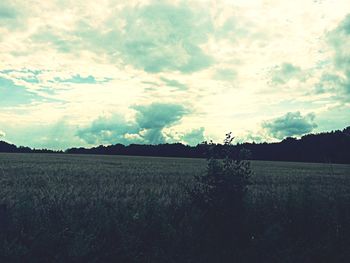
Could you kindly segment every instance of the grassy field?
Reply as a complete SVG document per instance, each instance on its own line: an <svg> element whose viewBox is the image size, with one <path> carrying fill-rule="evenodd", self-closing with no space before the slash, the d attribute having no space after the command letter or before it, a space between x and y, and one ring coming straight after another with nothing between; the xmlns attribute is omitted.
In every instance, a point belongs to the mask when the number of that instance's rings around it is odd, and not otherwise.
<svg viewBox="0 0 350 263"><path fill-rule="evenodd" d="M95 198L119 199L132 197L142 199L142 195L155 195L166 203L171 195L182 196L184 185L190 183L194 176L206 173L206 161L202 159L170 158L125 156L78 155L34 154L0 154L0 181L3 188L1 199L2 203L15 200L19 193L25 192L28 196L32 191L34 198L37 191L44 191L52 197L63 198L72 198L68 195L75 195L88 200ZM306 182L310 187L317 188L318 194L331 194L334 189L339 193L350 194L350 165L282 162L252 161L253 174L251 190L251 194L255 195L262 193L277 191L281 194L286 193L290 190L299 191L300 187L304 188Z"/></svg>
<svg viewBox="0 0 350 263"><path fill-rule="evenodd" d="M0 261L5 262L189 262L204 262L209 261L204 252L202 257L198 255L201 247L193 244L200 243L200 233L196 233L196 226L200 220L191 211L191 207L186 201L188 197L185 190L193 183L193 178L206 172L206 161L200 159L80 155L30 154L0 154ZM249 188L247 199L246 227L250 242L240 256L245 255L247 259L236 262L258 262L263 259L267 262L340 262L349 258L350 210L350 165L273 162L253 161L252 166L253 171L252 184Z"/></svg>

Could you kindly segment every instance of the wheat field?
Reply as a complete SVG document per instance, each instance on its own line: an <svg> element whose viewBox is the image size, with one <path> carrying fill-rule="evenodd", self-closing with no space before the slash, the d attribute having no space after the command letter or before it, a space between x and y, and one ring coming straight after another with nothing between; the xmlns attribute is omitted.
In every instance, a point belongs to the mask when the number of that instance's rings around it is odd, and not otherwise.
<svg viewBox="0 0 350 263"><path fill-rule="evenodd" d="M195 247L190 246L199 239L194 230L198 218L192 218L192 209L186 202L187 198L186 189L194 182L194 176L206 173L206 159L198 159L88 155L44 154L0 154L0 261L5 262L184 262L206 262L199 259ZM256 262L265 257L265 262L282 262L281 258L290 257L285 262L304 262L305 257L311 260L325 259L321 262L340 261L348 256L350 225L350 165L278 162L254 161L251 163L253 174L247 197L247 223L252 241L246 253L253 256L244 262ZM336 252L332 246L337 241L337 245ZM334 253L340 258L335 260Z"/></svg>

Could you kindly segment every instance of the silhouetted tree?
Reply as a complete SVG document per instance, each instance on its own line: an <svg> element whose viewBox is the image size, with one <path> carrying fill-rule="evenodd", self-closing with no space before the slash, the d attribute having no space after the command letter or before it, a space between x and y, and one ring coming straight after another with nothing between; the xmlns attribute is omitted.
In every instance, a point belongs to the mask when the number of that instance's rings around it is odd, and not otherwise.
<svg viewBox="0 0 350 263"><path fill-rule="evenodd" d="M284 161L312 162L350 163L350 126L341 131L335 131L324 133L306 135L299 139L289 137L278 143L246 143L234 145L229 145L215 144L212 142L208 142L192 146L184 145L180 143L152 145L136 144L131 144L127 146L120 144L105 146L101 145L96 147L88 148L70 148L64 151L70 154L96 154L119 155L153 156L176 157L181 157L202 158L207 155L208 145L214 146L211 150L211 155L221 159L225 157L225 148L229 148L231 157L237 158L242 149L247 149L253 154L246 159L255 160ZM26 153L30 152L37 153L62 153L62 151L55 151L47 149L32 149L28 147L20 147L0 141L0 152L9 152Z"/></svg>

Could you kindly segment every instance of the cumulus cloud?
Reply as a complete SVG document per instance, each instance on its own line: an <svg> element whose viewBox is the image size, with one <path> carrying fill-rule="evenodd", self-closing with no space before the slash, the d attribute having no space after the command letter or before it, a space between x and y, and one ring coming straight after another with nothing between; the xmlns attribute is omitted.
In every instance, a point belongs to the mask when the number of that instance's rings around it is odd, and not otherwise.
<svg viewBox="0 0 350 263"><path fill-rule="evenodd" d="M35 18L38 14L32 1L27 1L5 0L0 0L0 31L5 30L2 32L13 33L23 31L27 29L29 25L28 21L31 16ZM0 40L8 39L8 35L5 33L4 35L0 35Z"/></svg>
<svg viewBox="0 0 350 263"><path fill-rule="evenodd" d="M5 132L4 132L0 130L0 139L6 136Z"/></svg>
<svg viewBox="0 0 350 263"><path fill-rule="evenodd" d="M107 144L115 142L116 143L130 144L131 143L141 141L138 135L139 129L132 123L127 122L121 115L114 115L110 117L100 117L92 122L91 125L82 129L78 130L77 135L79 137L89 144L95 145L98 144Z"/></svg>
<svg viewBox="0 0 350 263"><path fill-rule="evenodd" d="M32 70L24 68L25 69L17 69L19 70L14 69L0 70L0 75L1 75L8 78L20 80L22 81L22 80L29 83L37 84L39 83L39 79L38 78L43 71L39 70Z"/></svg>
<svg viewBox="0 0 350 263"><path fill-rule="evenodd" d="M319 83L316 84L315 89L315 93L320 94L330 92L334 92L335 94L338 90L343 84L343 79L339 76L333 73L324 73L321 77Z"/></svg>
<svg viewBox="0 0 350 263"><path fill-rule="evenodd" d="M288 82L293 79L297 79L303 81L305 80L305 77L301 68L290 63L283 63L283 64L275 68L272 73L271 79L273 84L284 84Z"/></svg>
<svg viewBox="0 0 350 263"><path fill-rule="evenodd" d="M214 59L201 47L208 42L208 35L214 32L211 16L207 8L203 9L188 3L175 4L168 2L151 1L150 3L126 6L118 10L113 8L112 15L108 16L97 23L82 18L76 21L67 29L63 30L55 25L42 25L30 38L33 43L40 44L44 49L50 47L60 52L68 54L89 51L97 55L101 58L101 54L110 62L117 64L131 65L136 68L150 73L178 71L184 73L190 73L204 69L212 65Z"/></svg>
<svg viewBox="0 0 350 263"><path fill-rule="evenodd" d="M1 19L8 19L15 18L17 13L16 12L15 8L12 6L11 2L5 0L0 2L0 15Z"/></svg>
<svg viewBox="0 0 350 263"><path fill-rule="evenodd" d="M179 90L186 90L189 88L186 85L178 81L173 79L168 79L163 77L159 78L164 82L164 84L170 87L173 87Z"/></svg>
<svg viewBox="0 0 350 263"><path fill-rule="evenodd" d="M91 75L85 76L87 77L80 76L80 73L69 78L64 79L57 77L59 78L55 78L56 81L60 82L80 84L96 84L97 82L97 80Z"/></svg>
<svg viewBox="0 0 350 263"><path fill-rule="evenodd" d="M197 129L194 129L191 131L187 133L182 136L181 137L181 141L186 144L194 146L204 141L205 141L204 131L205 131L204 127L201 127Z"/></svg>
<svg viewBox="0 0 350 263"><path fill-rule="evenodd" d="M263 130L257 130L259 131L253 130L248 130L250 131L246 131L244 134L236 136L235 138L235 142L242 143L261 143L266 142L269 138L266 137L266 135Z"/></svg>
<svg viewBox="0 0 350 263"><path fill-rule="evenodd" d="M0 76L9 80L5 83L0 78L0 119L15 126L22 122L34 127L40 122L50 123L64 116L69 116L69 122L80 128L72 146L92 144L107 144L119 141L123 143L149 143L181 141L196 144L196 137L202 138L201 130L189 131L187 137L180 128L189 129L192 122L197 124L194 128L205 126L207 133L220 138L232 121L238 126L235 132L242 133L247 129L256 131L262 119L272 112L291 112L301 109L317 112L318 131L325 130L322 125L332 120L327 129L336 128L334 119L340 115L335 112L320 120L321 111L345 100L349 101L349 16L336 27L337 21L347 12L348 0L338 0L336 7L332 0L322 1L325 5L296 1L293 8L285 1L275 1L263 6L256 1L201 1L138 0L124 1L107 0L101 1L42 1L39 6L37 0L20 1L14 0L0 0L0 71ZM184 105L191 104L197 112L177 125L187 113L175 110L175 118L165 118L157 124L144 107L132 106L141 101L168 101L170 95L172 100ZM131 121L121 116L98 116L102 113L129 108L135 113L135 119ZM11 141L21 145L26 137L26 129L19 128L15 138L12 130L2 126ZM324 32L335 25L335 29L327 36L334 51L334 71L328 60L329 53L324 44ZM62 137L46 136L37 129L34 135L58 145ZM66 102L64 103L47 103L47 98ZM347 114L341 114L341 125L346 122ZM234 82L235 89L228 89L229 82ZM321 80L317 86L320 74L328 69ZM318 94L309 95L315 86ZM94 120L84 128L87 119ZM279 65L271 72L273 65ZM32 140L31 146L38 144ZM13 69L17 72L4 72ZM255 16L263 13L267 16ZM301 6L305 12L300 13Z"/></svg>
<svg viewBox="0 0 350 263"><path fill-rule="evenodd" d="M347 15L343 21L338 25L338 27L329 33L328 38L330 43L334 49L335 53L335 62L337 67L342 69L345 71L349 71L350 69L350 59L349 61L350 55L349 47L350 43L350 15Z"/></svg>
<svg viewBox="0 0 350 263"><path fill-rule="evenodd" d="M19 15L14 4L13 5L13 1L2 0L0 3L0 27L3 27L12 28L18 24L18 22L17 20Z"/></svg>
<svg viewBox="0 0 350 263"><path fill-rule="evenodd" d="M175 5L168 3L151 3L153 4L143 6L129 10L125 10L125 27L120 36L120 51L124 61L144 70L148 72L175 71L186 73L197 71L207 67L212 63L212 58L204 52L200 45L206 43L208 38L208 34L212 29L210 17L204 10L196 10L191 8L186 5Z"/></svg>
<svg viewBox="0 0 350 263"><path fill-rule="evenodd" d="M126 121L121 115L115 115L111 117L101 117L96 120L88 127L79 130L77 134L80 138L90 144L102 144L119 143L128 144L133 143L156 144L168 142L163 130L173 125L180 121L183 116L189 112L184 106L177 104L153 103L146 105L137 105L132 108L136 110L135 119L132 121Z"/></svg>
<svg viewBox="0 0 350 263"><path fill-rule="evenodd" d="M314 122L315 116L313 113L308 114L303 116L299 111L295 112L289 112L285 115L281 117L272 120L266 121L262 124L262 128L272 137L278 139L282 139L286 137L295 136L300 136L310 132L317 127L317 124Z"/></svg>
<svg viewBox="0 0 350 263"><path fill-rule="evenodd" d="M149 105L140 105L132 107L137 111L135 119L136 122L141 131L141 135L145 142L145 143L156 144L167 142L162 132L164 128L169 127L181 120L182 117L189 112L185 107L179 104L154 103Z"/></svg>
<svg viewBox="0 0 350 263"><path fill-rule="evenodd" d="M176 104L157 103L153 103L148 105L137 105L133 107L137 112L136 115L136 121L142 130L143 129L164 128L180 120L188 111L182 105Z"/></svg>
<svg viewBox="0 0 350 263"><path fill-rule="evenodd" d="M74 125L68 121L68 118L63 118L53 123L48 125L41 125L29 127L27 128L26 135L21 144L24 145L28 145L28 142L35 147L39 148L60 149L66 149L70 147L82 144L81 140L76 136L76 125Z"/></svg>
<svg viewBox="0 0 350 263"><path fill-rule="evenodd" d="M348 102L350 94L350 52L349 48L350 44L350 15L347 15L343 21L333 30L328 34L328 40L334 52L334 66L335 72L329 73L325 73L316 88L316 92L330 92L335 93L337 97Z"/></svg>

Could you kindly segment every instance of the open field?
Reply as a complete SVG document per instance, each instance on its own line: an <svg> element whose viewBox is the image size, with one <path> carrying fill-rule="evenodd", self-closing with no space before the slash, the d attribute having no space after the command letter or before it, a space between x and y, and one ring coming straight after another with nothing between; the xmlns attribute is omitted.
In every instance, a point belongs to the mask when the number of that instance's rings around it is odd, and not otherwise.
<svg viewBox="0 0 350 263"><path fill-rule="evenodd" d="M68 196L72 194L89 199L93 198L92 193L97 192L100 198L103 192L109 198L127 198L134 195L141 195L151 193L166 202L167 197L174 195L181 196L184 184L190 183L194 176L206 173L206 160L200 159L123 156L40 154L0 154L0 181L3 188L1 200L16 199L15 194L19 191L28 194L32 191L43 189L50 194ZM287 188L296 190L307 181L311 186L327 192L336 187L337 191L350 192L350 165L309 163L252 161L253 177L252 193L265 191L265 187L283 191Z"/></svg>
<svg viewBox="0 0 350 263"><path fill-rule="evenodd" d="M206 160L199 159L79 155L31 154L0 154L0 261L5 262L33 262L29 260L35 258L35 262L126 262L205 262L205 257L199 258L197 248L193 245L200 236L195 230L198 218L192 216L191 208L186 202L188 197L185 190L193 181L193 176L206 173ZM256 262L265 257L266 262L341 262L349 257L350 211L350 165L271 162L253 161L252 166L254 173L248 195L247 223L249 235L252 240L246 252L250 258L239 262ZM282 260L286 256L290 258Z"/></svg>
<svg viewBox="0 0 350 263"><path fill-rule="evenodd" d="M51 178L60 177L59 181L74 185L80 179L83 183L87 181L86 178L95 177L95 183L102 184L109 178L123 185L143 183L144 187L151 183L159 184L163 187L172 187L180 184L185 181L191 180L194 175L202 174L206 169L206 161L202 159L177 158L123 156L83 155L49 154L8 154L0 153L0 172L3 178L21 180L18 176L25 178L30 177L35 180L35 177ZM267 161L252 161L252 167L254 174L253 180L258 183L266 180L281 184L295 182L308 178L326 183L331 182L340 183L350 180L350 165L318 163L271 162Z"/></svg>

